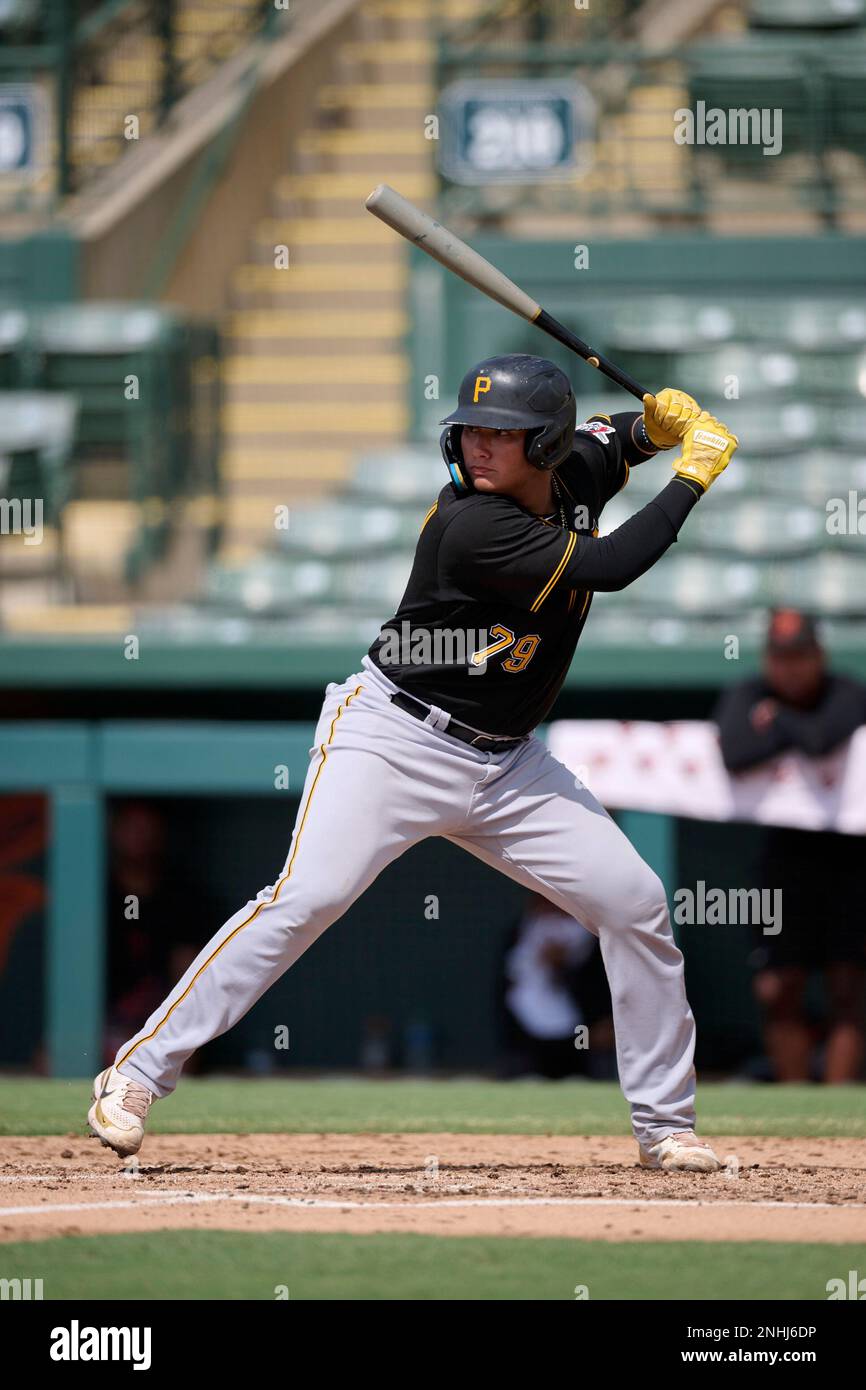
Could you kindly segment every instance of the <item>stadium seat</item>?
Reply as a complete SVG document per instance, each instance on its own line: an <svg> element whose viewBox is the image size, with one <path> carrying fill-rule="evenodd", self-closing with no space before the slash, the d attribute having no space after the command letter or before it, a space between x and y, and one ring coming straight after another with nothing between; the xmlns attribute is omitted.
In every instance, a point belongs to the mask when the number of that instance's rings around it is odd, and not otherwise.
<svg viewBox="0 0 866 1390"><path fill-rule="evenodd" d="M16 41L20 32L36 24L40 16L41 0L0 0L0 30L6 34L6 41Z"/></svg>
<svg viewBox="0 0 866 1390"><path fill-rule="evenodd" d="M688 390L704 404L723 413L733 391L739 400L778 398L802 391L805 383L810 383L808 365L790 351L759 345L731 344L719 349L676 356L672 365L672 381L688 383Z"/></svg>
<svg viewBox="0 0 866 1390"><path fill-rule="evenodd" d="M281 628L281 638L289 642L301 643L327 641L345 644L353 644L364 650L372 644L380 630L380 625L387 615L377 615L365 610L358 611L350 607L337 609L320 608L313 612L291 617L285 620Z"/></svg>
<svg viewBox="0 0 866 1390"><path fill-rule="evenodd" d="M820 625L821 634L829 652L838 652L841 647L857 648L861 651L866 649L866 620L861 615L823 618Z"/></svg>
<svg viewBox="0 0 866 1390"><path fill-rule="evenodd" d="M862 26L866 21L866 0L749 0L747 15L751 27L771 29L775 31L789 29L833 29Z"/></svg>
<svg viewBox="0 0 866 1390"><path fill-rule="evenodd" d="M714 484L712 492L714 507L727 499L762 496L764 492L760 475L764 461L753 452L741 445L735 456L733 463ZM631 468L628 482L623 492L633 503L638 502L642 505L656 495L667 483L673 475L671 465L677 455L675 450L660 452L655 458Z"/></svg>
<svg viewBox="0 0 866 1390"><path fill-rule="evenodd" d="M801 378L803 392L829 399L836 397L845 402L858 394L866 396L866 352L844 350L802 355L800 359L802 365Z"/></svg>
<svg viewBox="0 0 866 1390"><path fill-rule="evenodd" d="M643 575L638 583L624 591L620 597L637 611L655 613L661 616L727 617L734 611L765 606L765 568L759 564L743 559L738 560L706 559L698 555L679 555L675 553Z"/></svg>
<svg viewBox="0 0 866 1390"><path fill-rule="evenodd" d="M620 526L649 500L643 496L638 496L630 486L615 495L604 508L599 528L599 535L604 536ZM667 480L656 477L656 484L648 496L655 496ZM638 470L631 470L636 475Z"/></svg>
<svg viewBox="0 0 866 1390"><path fill-rule="evenodd" d="M220 565L212 566L207 578L203 600L206 606L237 614L273 616L307 613L311 605L336 604L342 599L338 584L339 568L318 560L292 560L287 557L262 555L240 570Z"/></svg>
<svg viewBox="0 0 866 1390"><path fill-rule="evenodd" d="M765 157L761 142L739 142L714 145L698 144L689 147L695 163L708 161L710 170L723 163L738 172L760 173L765 178L772 176L770 168L792 154L812 153L819 149L820 125L809 65L806 61L773 48L752 50L742 46L733 50L717 44L711 48L695 46L691 52L688 85L690 110L696 111L698 101L705 103L705 109L781 110L784 140L781 152L772 158Z"/></svg>
<svg viewBox="0 0 866 1390"><path fill-rule="evenodd" d="M354 555L371 555L394 549L403 549L415 543L424 517L413 510L338 498L328 502L291 508L288 530L277 532L280 548L293 555L308 555L337 560Z"/></svg>
<svg viewBox="0 0 866 1390"><path fill-rule="evenodd" d="M80 447L107 445L130 450L135 467L133 492L138 496L167 495L170 477L170 453L178 382L172 371L172 340L177 328L175 317L152 305L88 303L53 307L33 316L31 340L42 359L41 380L48 389L73 389L81 395ZM128 397L125 390L128 378L137 378L137 397Z"/></svg>
<svg viewBox="0 0 866 1390"><path fill-rule="evenodd" d="M397 449L385 449L375 454L361 454L355 464L350 486L351 493L365 499L376 499L393 506L419 507L431 505L438 493L448 480L448 474L437 442L432 440L425 446L408 444Z"/></svg>
<svg viewBox="0 0 866 1390"><path fill-rule="evenodd" d="M866 591L866 558L861 549L860 554L845 554L823 553L801 562L769 567L767 578L768 592L774 604L796 606L828 616L846 616L863 619L863 596Z"/></svg>
<svg viewBox="0 0 866 1390"><path fill-rule="evenodd" d="M815 444L821 437L821 429L830 425L811 402L796 400L776 404L769 410L761 401L737 401L724 402L723 420L737 435L741 454L774 456L802 450Z"/></svg>
<svg viewBox="0 0 866 1390"><path fill-rule="evenodd" d="M620 595L596 594L593 599L592 616L581 639L576 661L580 662L582 653L596 648L612 647L630 650L665 648L697 648L712 643L721 650L721 640L730 632L735 632L742 642L758 646L762 640L766 621L763 611L734 608L717 620L670 612L648 613L619 600Z"/></svg>
<svg viewBox="0 0 866 1390"><path fill-rule="evenodd" d="M340 604L350 605L356 613L369 612L377 616L383 621L394 614L406 588L413 560L413 551L403 551L376 559L350 560L335 567L335 582Z"/></svg>
<svg viewBox="0 0 866 1390"><path fill-rule="evenodd" d="M834 350L843 345L854 346L866 343L866 307L849 299L840 299L830 296L824 299L795 298L778 304L773 313L775 335L779 341L810 352ZM764 322L765 308L756 304L753 336L768 336Z"/></svg>
<svg viewBox="0 0 866 1390"><path fill-rule="evenodd" d="M862 159L866 153L866 66L866 57L860 56L834 56L828 66L828 83L829 109L827 138L829 146L851 152Z"/></svg>
<svg viewBox="0 0 866 1390"><path fill-rule="evenodd" d="M41 383L50 390L74 391L80 398L78 453L84 460L90 451L111 449L129 461L129 491L132 499L143 505L153 498L166 498L171 494L174 390L170 368L171 319L154 306L95 304L57 306L34 316L31 338L42 359ZM157 554L166 535L165 528L144 527L149 541ZM134 377L137 381L138 399L128 399L125 386Z"/></svg>
<svg viewBox="0 0 866 1390"><path fill-rule="evenodd" d="M173 325L173 318L161 307L150 304L93 302L58 306L43 310L34 320L33 328L37 344L45 353L62 354L102 354L114 356L120 353L151 350L167 342Z"/></svg>
<svg viewBox="0 0 866 1390"><path fill-rule="evenodd" d="M800 499L824 510L828 498L847 496L848 490L854 488L866 494L866 441L861 454L819 449L809 450L789 458L760 460L758 466L760 487L766 495L790 499Z"/></svg>
<svg viewBox="0 0 866 1390"><path fill-rule="evenodd" d="M721 499L713 499L709 506L695 508L680 536L680 543L705 553L716 552L762 560L808 555L820 549L826 538L823 512L804 503L791 503L788 499L753 497L719 504Z"/></svg>
<svg viewBox="0 0 866 1390"><path fill-rule="evenodd" d="M605 337L610 349L632 349L640 351L681 352L707 347L730 339L737 330L737 315L733 306L722 300L715 302L700 302L685 296L639 296L612 306L607 321Z"/></svg>
<svg viewBox="0 0 866 1390"><path fill-rule="evenodd" d="M624 488L605 508L602 519L602 531L610 530L608 522L612 507L618 502L626 501L632 509L643 505L658 494L672 476L663 461L666 456L662 455L649 459L637 466L630 468L628 480Z"/></svg>
<svg viewBox="0 0 866 1390"><path fill-rule="evenodd" d="M622 391L612 394L607 390L608 384L605 379L597 377L599 388L598 393L576 395L576 417L578 426L593 415L598 413L610 415L635 410L642 410L642 405L633 397Z"/></svg>
<svg viewBox="0 0 866 1390"><path fill-rule="evenodd" d="M28 327L28 315L18 308L0 309L0 390L15 389L26 385L24 350Z"/></svg>
<svg viewBox="0 0 866 1390"><path fill-rule="evenodd" d="M866 400L850 401L827 409L825 413L826 426L828 433L827 437L844 449L862 451L864 440L866 440Z"/></svg>
<svg viewBox="0 0 866 1390"><path fill-rule="evenodd" d="M675 356L706 350L731 342L739 344L749 341L763 344L765 350L821 352L855 348L866 343L866 309L848 299L799 297L790 299L757 295L744 300L735 296L714 302L703 297L687 296L648 296L633 301L613 303L602 318L603 331L598 334L612 354L626 352L658 356L667 363Z"/></svg>
<svg viewBox="0 0 866 1390"><path fill-rule="evenodd" d="M27 348L38 364L38 383L48 390L74 392L81 402L75 455L85 465L106 456L125 463L128 497L141 508L141 526L126 563L126 578L134 581L164 552L172 529L173 512L169 504L189 486L213 496L217 492L216 457L219 435L218 376L206 409L195 408L200 387L195 380L196 361L203 356L214 362L219 348L215 332L156 304L90 302L52 306L32 314ZM214 544L220 531L215 523L210 530ZM204 422L206 439L198 437Z"/></svg>
<svg viewBox="0 0 866 1390"><path fill-rule="evenodd" d="M5 496L36 497L43 499L45 523L59 525L63 508L72 491L72 461L79 401L73 395L57 393L0 391L0 482Z"/></svg>

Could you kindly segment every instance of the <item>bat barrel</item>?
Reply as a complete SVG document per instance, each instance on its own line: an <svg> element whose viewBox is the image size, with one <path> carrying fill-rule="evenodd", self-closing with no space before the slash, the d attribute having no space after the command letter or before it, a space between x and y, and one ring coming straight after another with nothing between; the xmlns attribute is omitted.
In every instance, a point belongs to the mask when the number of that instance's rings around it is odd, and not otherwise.
<svg viewBox="0 0 866 1390"><path fill-rule="evenodd" d="M482 256L436 220L416 207L387 184L380 184L365 200L366 209L446 267L502 305L531 322L540 313L540 305Z"/></svg>
<svg viewBox="0 0 866 1390"><path fill-rule="evenodd" d="M584 342L543 309L527 294L477 252L387 184L379 184L364 201L367 210L433 258L499 303L545 331L638 399L647 393L637 381Z"/></svg>

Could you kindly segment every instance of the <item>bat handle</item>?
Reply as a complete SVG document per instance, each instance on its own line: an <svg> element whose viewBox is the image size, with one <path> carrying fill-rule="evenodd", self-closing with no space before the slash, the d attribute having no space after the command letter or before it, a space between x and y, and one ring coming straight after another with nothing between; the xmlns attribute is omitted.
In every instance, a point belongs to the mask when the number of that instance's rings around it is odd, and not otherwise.
<svg viewBox="0 0 866 1390"><path fill-rule="evenodd" d="M648 392L641 384L574 334L542 308L533 321L535 325L548 333L577 354L611 380L641 401Z"/></svg>
<svg viewBox="0 0 866 1390"><path fill-rule="evenodd" d="M591 350L585 359L589 364L594 366L606 376L642 402L644 396L648 394L647 389L637 382L634 378L598 353Z"/></svg>

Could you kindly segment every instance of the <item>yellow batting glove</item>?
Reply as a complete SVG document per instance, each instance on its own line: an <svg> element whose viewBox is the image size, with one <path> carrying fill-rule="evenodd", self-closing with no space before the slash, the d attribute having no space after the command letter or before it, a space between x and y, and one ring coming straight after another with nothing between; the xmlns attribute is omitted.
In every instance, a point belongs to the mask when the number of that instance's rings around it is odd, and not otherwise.
<svg viewBox="0 0 866 1390"><path fill-rule="evenodd" d="M678 444L683 438L690 423L701 415L701 408L691 396L673 388L665 388L656 395L647 394L643 396L644 412L644 427L649 438L656 447L664 449Z"/></svg>
<svg viewBox="0 0 866 1390"><path fill-rule="evenodd" d="M675 475L699 484L703 491L707 491L718 476L723 472L739 444L738 438L722 423L706 412L702 412L697 420L690 425L685 434L681 457L674 460L672 464Z"/></svg>

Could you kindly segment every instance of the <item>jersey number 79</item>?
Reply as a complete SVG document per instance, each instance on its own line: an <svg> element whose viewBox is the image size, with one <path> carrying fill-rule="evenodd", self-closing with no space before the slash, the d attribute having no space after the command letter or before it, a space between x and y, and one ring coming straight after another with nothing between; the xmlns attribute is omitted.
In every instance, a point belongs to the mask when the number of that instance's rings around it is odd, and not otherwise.
<svg viewBox="0 0 866 1390"><path fill-rule="evenodd" d="M488 659L501 651L511 649L511 654L502 663L503 669L511 673L523 671L533 656L541 639L539 634L528 634L516 639L514 632L500 624L495 624L490 633L498 640L471 654L470 663L477 666L485 664Z"/></svg>

